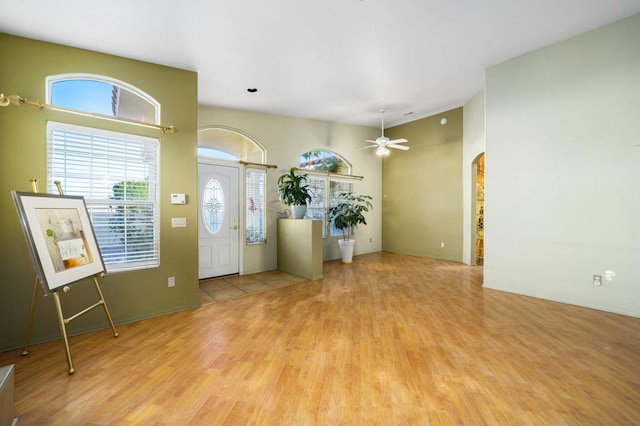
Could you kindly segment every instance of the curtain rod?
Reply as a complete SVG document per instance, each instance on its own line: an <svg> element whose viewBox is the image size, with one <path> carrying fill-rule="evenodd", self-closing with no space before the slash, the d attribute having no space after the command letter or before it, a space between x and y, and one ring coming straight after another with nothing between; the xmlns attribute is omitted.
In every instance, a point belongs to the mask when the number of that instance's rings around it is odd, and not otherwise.
<svg viewBox="0 0 640 426"><path fill-rule="evenodd" d="M161 130L163 134L168 132L172 134L177 133L178 129L173 126L167 126L135 120L123 118L113 117L106 115L97 113L93 113L67 108L52 105L35 101L28 100L17 95L11 95L7 96L0 92L0 106L17 105L28 105L38 107L40 110L45 109L50 109L56 111L66 112L89 117L105 119L110 121L119 122L151 128L153 128Z"/></svg>
<svg viewBox="0 0 640 426"><path fill-rule="evenodd" d="M249 162L241 160L240 159L239 163L243 165L256 166L261 166L267 168L276 168L279 166L275 165L265 164L261 163Z"/></svg>
<svg viewBox="0 0 640 426"><path fill-rule="evenodd" d="M331 177L336 177L348 179L362 180L364 177L362 176L352 175L337 173L318 171L309 169L299 168L295 168L295 170L311 174L321 175L325 175Z"/></svg>

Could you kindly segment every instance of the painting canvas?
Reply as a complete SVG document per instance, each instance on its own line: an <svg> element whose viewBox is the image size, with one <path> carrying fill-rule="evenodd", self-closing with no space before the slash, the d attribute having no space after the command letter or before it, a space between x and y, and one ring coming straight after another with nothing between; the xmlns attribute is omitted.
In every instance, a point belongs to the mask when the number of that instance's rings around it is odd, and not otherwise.
<svg viewBox="0 0 640 426"><path fill-rule="evenodd" d="M105 268L88 214L83 197L19 192L13 191L13 196L24 233L43 292L47 294L54 291L58 288L104 272Z"/></svg>

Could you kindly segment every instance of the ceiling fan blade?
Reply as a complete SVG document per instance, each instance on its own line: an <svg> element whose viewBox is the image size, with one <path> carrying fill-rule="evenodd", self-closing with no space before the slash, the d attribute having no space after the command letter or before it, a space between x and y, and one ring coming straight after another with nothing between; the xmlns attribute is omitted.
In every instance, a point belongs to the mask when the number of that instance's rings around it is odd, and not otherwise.
<svg viewBox="0 0 640 426"><path fill-rule="evenodd" d="M365 140L365 142L374 143L372 144L377 144L377 142L373 140Z"/></svg>
<svg viewBox="0 0 640 426"><path fill-rule="evenodd" d="M390 140L389 142L390 144L397 143L404 143L408 142L408 140L404 138L399 138L401 139Z"/></svg>
<svg viewBox="0 0 640 426"><path fill-rule="evenodd" d="M371 148L376 148L380 147L376 144L377 145L369 145L364 147L358 148L355 150L359 150Z"/></svg>
<svg viewBox="0 0 640 426"><path fill-rule="evenodd" d="M409 150L410 148L406 146L400 145L389 144L388 143L387 148L393 148L403 150Z"/></svg>

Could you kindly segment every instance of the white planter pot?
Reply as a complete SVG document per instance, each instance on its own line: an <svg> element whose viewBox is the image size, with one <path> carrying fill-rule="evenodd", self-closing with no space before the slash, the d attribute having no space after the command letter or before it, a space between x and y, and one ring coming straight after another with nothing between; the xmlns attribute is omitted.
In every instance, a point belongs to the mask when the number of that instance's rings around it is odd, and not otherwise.
<svg viewBox="0 0 640 426"><path fill-rule="evenodd" d="M355 241L354 239L345 240L339 238L338 243L341 254L342 263L352 263Z"/></svg>
<svg viewBox="0 0 640 426"><path fill-rule="evenodd" d="M307 206L306 204L304 205L293 205L291 206L292 214L294 219L300 219L304 218L305 215L307 210Z"/></svg>

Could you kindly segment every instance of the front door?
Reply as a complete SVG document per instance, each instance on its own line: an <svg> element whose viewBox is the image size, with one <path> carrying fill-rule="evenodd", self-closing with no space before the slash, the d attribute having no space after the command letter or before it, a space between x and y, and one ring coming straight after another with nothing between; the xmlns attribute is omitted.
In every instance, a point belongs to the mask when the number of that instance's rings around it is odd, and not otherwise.
<svg viewBox="0 0 640 426"><path fill-rule="evenodd" d="M199 163L198 167L199 209L198 233L199 245L199 279L239 273L239 237L240 233L238 191L238 181L239 171L237 167Z"/></svg>

